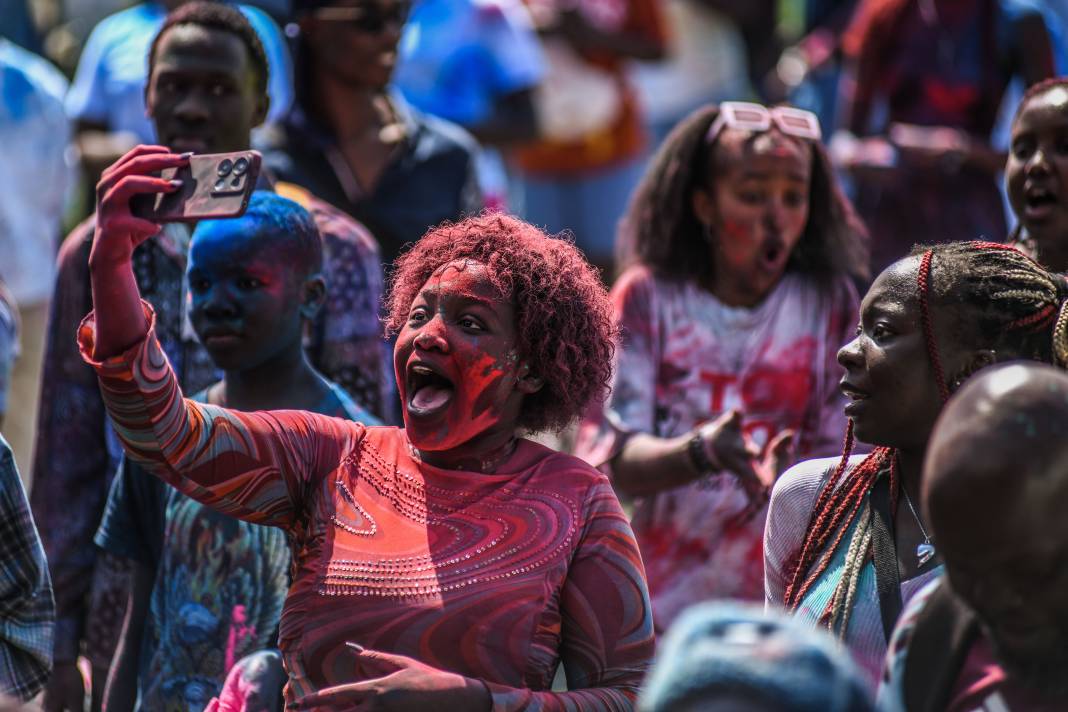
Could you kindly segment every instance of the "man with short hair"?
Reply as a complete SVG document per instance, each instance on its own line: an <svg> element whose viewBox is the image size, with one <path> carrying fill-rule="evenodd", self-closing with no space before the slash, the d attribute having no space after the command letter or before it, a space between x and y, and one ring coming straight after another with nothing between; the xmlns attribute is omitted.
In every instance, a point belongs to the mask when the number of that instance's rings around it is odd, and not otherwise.
<svg viewBox="0 0 1068 712"><path fill-rule="evenodd" d="M927 520L947 573L916 595L902 614L889 647L887 676L880 697L887 711L930 712L1051 712L1068 708L1068 531L1063 502L1068 501L1068 374L1047 366L1014 364L992 369L969 380L945 408L930 439L921 488Z"/></svg>
<svg viewBox="0 0 1068 712"><path fill-rule="evenodd" d="M45 697L46 711L81 710L81 678L75 664L83 643L94 670L94 698L99 699L121 621L126 593L123 569L105 556L97 557L92 541L121 450L108 425L94 373L79 357L75 340L76 327L91 307L88 260L94 223L92 217L69 236L60 250L57 289L50 321L32 500L50 564L57 602L56 669ZM168 16L153 46L145 103L161 142L176 150L214 153L249 149L251 130L265 119L269 102L264 88L267 69L259 39L241 13L223 4L195 2L183 5ZM313 217L324 241L325 277L333 287L324 309L311 325L306 348L315 367L372 411L381 410L384 375L378 310L382 281L376 243L361 225L298 188L278 184L277 191L298 199ZM195 393L220 377L206 350L198 343L186 317L184 275L191 229L184 224L169 223L159 236L142 244L134 254L134 267L142 294L154 305L163 346L187 391ZM260 188L271 188L269 176L262 175Z"/></svg>

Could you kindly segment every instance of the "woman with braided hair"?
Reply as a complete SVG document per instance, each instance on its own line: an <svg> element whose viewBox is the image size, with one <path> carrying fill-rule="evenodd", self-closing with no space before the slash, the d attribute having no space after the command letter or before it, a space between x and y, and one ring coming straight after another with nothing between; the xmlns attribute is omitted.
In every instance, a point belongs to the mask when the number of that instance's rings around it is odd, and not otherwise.
<svg viewBox="0 0 1068 712"><path fill-rule="evenodd" d="M888 636L902 605L942 569L936 545L920 515L919 483L922 460L934 423L948 397L970 374L994 362L1026 358L1064 367L1068 360L1068 286L1062 276L1048 272L1015 248L993 243L967 242L915 248L910 256L891 265L877 278L863 300L855 339L840 350L837 357L846 372L840 387L850 401L844 409L849 419L842 459L803 461L783 475L772 493L764 545L767 601L827 627L842 639L875 681L881 670ZM876 446L869 456L850 457L855 439Z"/></svg>

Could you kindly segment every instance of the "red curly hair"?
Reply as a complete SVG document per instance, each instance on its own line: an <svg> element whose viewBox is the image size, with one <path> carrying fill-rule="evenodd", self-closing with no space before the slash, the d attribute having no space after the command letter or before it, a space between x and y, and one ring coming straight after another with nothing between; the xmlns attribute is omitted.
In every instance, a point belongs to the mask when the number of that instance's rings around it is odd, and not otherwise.
<svg viewBox="0 0 1068 712"><path fill-rule="evenodd" d="M562 429L583 412L589 403L606 398L612 365L616 329L605 285L580 252L569 240L550 236L518 218L498 213L486 213L454 223L447 222L431 230L394 262L387 302L386 330L395 334L406 322L413 299L437 268L454 260L469 259L485 265L495 287L515 305L519 354L545 383L540 390L524 399L519 425L532 432Z"/></svg>

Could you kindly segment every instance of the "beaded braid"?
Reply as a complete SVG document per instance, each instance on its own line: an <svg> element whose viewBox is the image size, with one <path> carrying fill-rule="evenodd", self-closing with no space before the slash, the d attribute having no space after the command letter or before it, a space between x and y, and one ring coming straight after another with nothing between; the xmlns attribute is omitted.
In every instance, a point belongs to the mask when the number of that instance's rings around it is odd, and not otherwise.
<svg viewBox="0 0 1068 712"><path fill-rule="evenodd" d="M929 280L933 255L933 250L926 250L923 255L918 272L918 279L922 325L929 358L934 371L941 398L943 404L949 400L949 391L940 357L938 351L930 314L929 300L930 288Z"/></svg>
<svg viewBox="0 0 1068 712"><path fill-rule="evenodd" d="M1002 350L1004 356L1048 361L1068 369L1068 280L1048 272L1016 248L998 243L976 241L916 248L912 255L922 257L917 278L924 337L943 403L950 394L936 344L930 309L931 294L946 298L956 296L955 302L974 309L980 339ZM841 459L817 497L805 538L786 569L788 581L783 600L788 610L795 610L828 567L847 530L863 510L878 474L889 466L890 474L891 509L896 510L899 484L895 449L878 447L851 471L846 471L854 442L853 425L849 420ZM842 578L820 620L844 637L855 588L861 566L872 554L862 521L850 542ZM944 262L945 284L936 285L931 278L931 267L935 257ZM1045 333L1050 334L1049 341L1026 343Z"/></svg>

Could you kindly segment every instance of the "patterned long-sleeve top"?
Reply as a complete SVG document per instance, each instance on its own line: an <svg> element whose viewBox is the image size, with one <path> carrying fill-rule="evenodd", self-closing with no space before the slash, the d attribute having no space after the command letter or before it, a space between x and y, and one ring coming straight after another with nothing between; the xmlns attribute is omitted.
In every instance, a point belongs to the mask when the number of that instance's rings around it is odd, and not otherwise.
<svg viewBox="0 0 1068 712"><path fill-rule="evenodd" d="M75 660L85 624L85 603L96 559L93 540L122 449L110 431L94 371L81 360L72 337L84 315L92 308L88 264L94 224L91 218L73 231L60 249L56 290L51 307L43 373L31 502L49 562L57 603L56 660ZM314 219L324 240L324 273L330 289L327 302L310 328L307 349L315 368L351 394L361 404L377 414L383 404L384 364L378 306L382 290L381 268L375 241L360 224L312 196L288 191L283 194L302 202ZM185 314L185 267L190 233L182 224L168 224L162 234L142 244L134 253L133 266L141 294L157 308L157 335L184 388L193 394L221 378L206 350L198 342Z"/></svg>
<svg viewBox="0 0 1068 712"><path fill-rule="evenodd" d="M54 617L54 605L47 564L21 481L9 445L0 436L0 695L13 695L24 701L30 699L42 688L52 669L52 648Z"/></svg>
<svg viewBox="0 0 1068 712"><path fill-rule="evenodd" d="M651 609L639 554L629 525L605 476L579 460L523 439L506 469L490 474L442 470L414 459L403 429L372 427L301 411L242 413L185 400L152 327L146 339L121 355L96 364L104 400L130 458L188 495L232 517L283 528L294 543L294 580L283 609L279 643L289 678L285 699L290 704L326 686L355 681L357 674L346 640L374 649L409 656L436 667L484 681L498 710L629 710L654 650ZM91 315L78 332L83 355L90 362L95 331ZM558 662L564 665L570 692L549 691Z"/></svg>
<svg viewBox="0 0 1068 712"><path fill-rule="evenodd" d="M741 411L743 431L760 446L787 427L795 432L798 455L838 452L845 429L844 398L836 385L841 373L835 355L857 322L858 295L845 276L822 285L809 276L788 272L760 305L750 308L727 306L695 283L664 280L640 265L625 272L612 290L614 309L624 337L616 355L611 395L605 406L581 425L576 451L591 464L605 467L622 448L629 434L639 432L666 438L679 436L733 408ZM633 523L648 574L658 630L665 630L684 607L702 600L724 598L759 600L763 589L762 539L766 508L749 517L739 516L749 508L748 497L733 475L723 473L634 501Z"/></svg>

